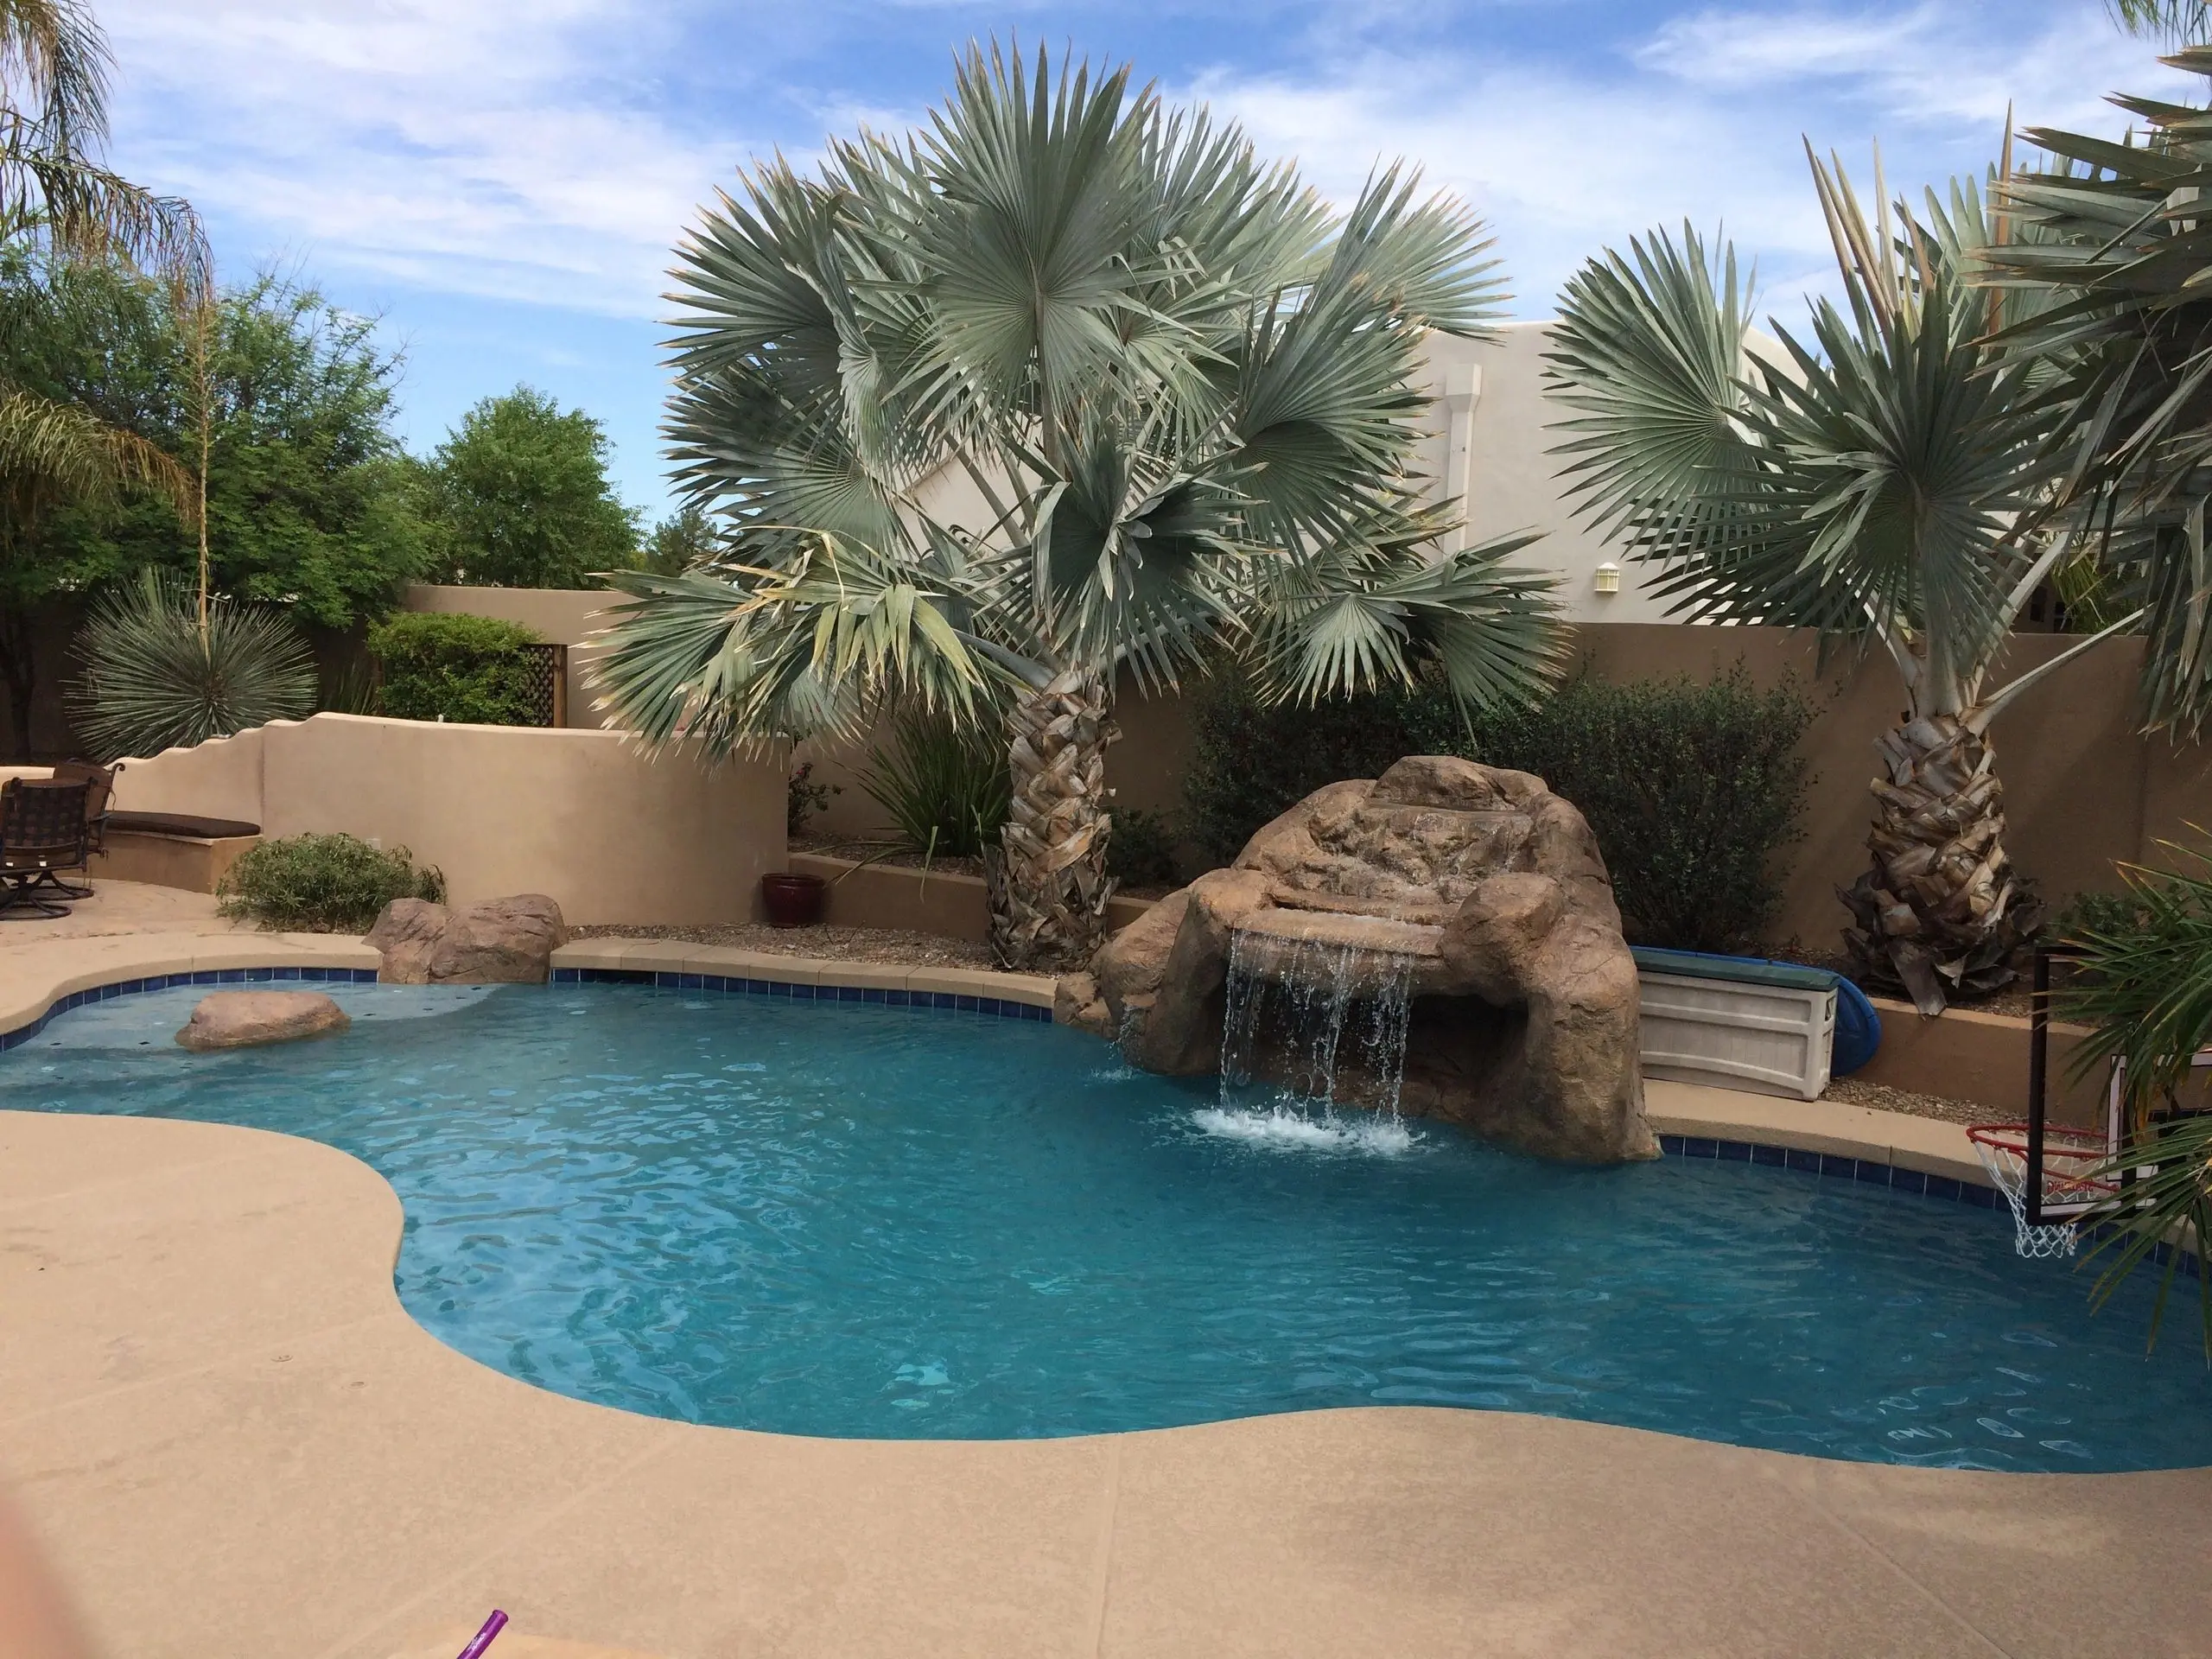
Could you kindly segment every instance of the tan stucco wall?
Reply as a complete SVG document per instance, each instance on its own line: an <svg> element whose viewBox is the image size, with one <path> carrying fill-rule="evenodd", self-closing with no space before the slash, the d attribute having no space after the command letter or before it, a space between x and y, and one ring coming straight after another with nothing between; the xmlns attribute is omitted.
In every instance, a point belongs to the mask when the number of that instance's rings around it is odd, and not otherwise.
<svg viewBox="0 0 2212 1659"><path fill-rule="evenodd" d="M682 753L650 760L618 733L416 722L327 714L127 764L116 793L118 808L239 817L260 823L267 836L342 831L410 850L443 871L457 903L529 891L553 895L572 924L723 922L753 918L760 874L784 867L784 788L779 768L748 761L705 766Z"/></svg>
<svg viewBox="0 0 2212 1659"><path fill-rule="evenodd" d="M2007 799L2008 841L2015 863L2056 906L2081 891L2114 889L2113 859L2170 864L2160 840L2190 840L2190 823L2212 828L2212 747L2139 734L2135 691L2142 642L2124 638L2106 643L2045 680L2001 715L1992 733ZM1816 636L1784 629L1694 627L1671 624L1596 624L1577 628L1579 660L1609 682L1688 675L1703 681L1741 661L1762 685L1795 671L1821 710L1803 747L1814 777L1803 822L1807 838L1790 849L1785 903L1770 942L1832 950L1845 915L1833 892L1863 869L1875 741L1903 709L1902 689L1886 657L1833 661L1821 671ZM1118 806L1173 810L1179 804L1192 746L1187 711L1179 696L1143 700L1125 690L1115 711L1125 737L1108 753L1108 778ZM817 776L847 786L820 825L833 833L858 833L886 820L854 779L866 747L820 755ZM2061 635L2016 635L1993 685L2077 642Z"/></svg>

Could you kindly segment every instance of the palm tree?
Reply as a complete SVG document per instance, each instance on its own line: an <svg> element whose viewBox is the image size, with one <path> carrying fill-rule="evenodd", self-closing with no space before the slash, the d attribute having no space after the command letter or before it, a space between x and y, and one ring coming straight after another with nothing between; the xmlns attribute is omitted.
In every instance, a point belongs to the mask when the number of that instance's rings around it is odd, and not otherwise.
<svg viewBox="0 0 2212 1659"><path fill-rule="evenodd" d="M106 137L108 48L90 10L77 0L0 0L0 248L31 249L54 264L115 261L156 274L171 285L183 308L205 308L212 291L212 269L205 238L188 203L144 190L106 168L99 158ZM48 512L65 501L102 503L129 491L149 489L167 494L188 519L205 518L204 473L199 483L164 450L81 406L42 397L0 376L0 560L16 560L35 541ZM0 676L9 685L18 752L30 753L30 698L35 680L29 620L17 606L0 610ZM34 326L35 308L10 307L0 327Z"/></svg>
<svg viewBox="0 0 2212 1659"><path fill-rule="evenodd" d="M1154 688L1229 648L1275 698L1313 698L1434 671L1471 705L1527 696L1555 671L1550 582L1504 566L1524 537L1446 553L1450 512L1422 503L1411 465L1424 398L1415 385L1426 331L1478 334L1497 293L1480 224L1395 168L1379 172L1346 213L1336 213L1286 165L1262 165L1243 133L1128 86L1128 72L1021 60L976 48L960 62L953 96L915 137L840 141L811 177L779 162L751 170L683 247L670 435L683 488L729 525L721 565L678 576L616 574L628 594L599 671L607 702L655 743L689 738L712 751L820 731L855 732L887 703L934 709L1006 737L1013 805L990 869L995 950L1009 966L1057 969L1084 963L1103 938L1110 698L1117 676Z"/></svg>
<svg viewBox="0 0 2212 1659"><path fill-rule="evenodd" d="M2187 210L2212 183L2212 134L2204 109L2139 97L2113 99L2145 124L2145 134L2121 143L2037 127L2024 136L2056 159L2055 167L2012 177L2000 190L2006 217L2021 232L1981 253L1978 276L2014 303L2025 299L2038 308L2005 335L2013 352L2061 361L2068 371L2060 386L2070 478L2095 485L2108 511L2096 548L2101 604L2140 607L2149 640L2143 691L2150 721L2196 733L2212 699L2212 563L2205 540L2206 508L2212 497L2212 223ZM2192 47L2163 61L2212 79L2212 47Z"/></svg>
<svg viewBox="0 0 2212 1659"><path fill-rule="evenodd" d="M2119 26L2130 34L2156 40L2177 47L2204 41L2212 28L2212 4L2206 0L2107 0L2107 9Z"/></svg>
<svg viewBox="0 0 2212 1659"><path fill-rule="evenodd" d="M1713 259L1686 227L1681 248L1662 232L1588 264L1568 284L1549 372L1556 398L1568 409L1566 479L1592 514L1662 569L1658 588L1691 620L1798 626L1888 654L1902 681L1906 711L1880 742L1869 872L1842 896L1854 915L1844 941L1859 974L1909 993L1924 1014L2011 982L2010 957L2039 925L2041 906L2011 869L1990 727L2025 689L2137 618L2132 612L2005 685L1989 683L2012 625L2041 584L2082 550L2082 523L2053 456L2062 410L2044 361L1992 343L2003 302L1968 279L1990 236L1976 190L1955 184L1948 207L1929 193L1922 215L1884 200L1872 226L1841 169L1813 159L1812 174L1837 257L1845 303L1816 302L1805 342L1778 328L1779 347L1756 352L1732 248Z"/></svg>

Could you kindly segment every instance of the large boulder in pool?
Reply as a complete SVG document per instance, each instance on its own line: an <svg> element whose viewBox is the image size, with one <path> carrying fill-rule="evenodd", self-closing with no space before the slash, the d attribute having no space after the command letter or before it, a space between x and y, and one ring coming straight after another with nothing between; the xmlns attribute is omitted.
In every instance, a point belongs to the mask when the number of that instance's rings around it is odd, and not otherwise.
<svg viewBox="0 0 2212 1659"><path fill-rule="evenodd" d="M454 908L411 898L394 900L385 907L365 940L383 955L379 980L404 983L543 983L550 978L550 956L567 940L563 915L555 899L542 894L523 894Z"/></svg>
<svg viewBox="0 0 2212 1659"><path fill-rule="evenodd" d="M1230 868L1214 871L1162 902L1100 950L1080 997L1100 1005L1082 1023L1116 1033L1131 1063L1166 1075L1200 1075L1219 1070L1233 956L1247 974L1282 978L1328 975L1313 995L1360 996L1402 976L1412 1001L1399 1105L1541 1156L1592 1163L1655 1157L1658 1149L1644 1115L1639 1070L1638 983L1604 862L1582 814L1535 777L1444 756L1402 759L1380 778L1325 786L1256 833ZM1279 1075L1294 1033L1255 1032L1255 1069ZM1353 1065L1339 1077L1338 1096L1357 1104L1378 1092Z"/></svg>
<svg viewBox="0 0 2212 1659"><path fill-rule="evenodd" d="M351 1020L330 996L321 993L256 990L213 992L197 1003L188 1024L175 1033L175 1041L191 1051L202 1052L285 1042L346 1030Z"/></svg>

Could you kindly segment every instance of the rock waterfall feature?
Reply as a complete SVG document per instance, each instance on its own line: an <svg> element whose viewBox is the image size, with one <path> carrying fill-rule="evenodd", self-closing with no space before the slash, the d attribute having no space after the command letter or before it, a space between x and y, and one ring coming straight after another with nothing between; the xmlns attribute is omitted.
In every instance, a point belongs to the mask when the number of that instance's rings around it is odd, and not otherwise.
<svg viewBox="0 0 2212 1659"><path fill-rule="evenodd" d="M1535 777L1443 756L1404 758L1376 780L1340 782L1317 791L1255 835L1236 861L1164 899L1100 950L1089 974L1062 982L1062 1017L1119 1039L1130 1063L1160 1074L1268 1077L1325 1099L1440 1118L1537 1155L1596 1164L1656 1156L1638 1076L1638 984L1604 863L1581 813Z"/></svg>

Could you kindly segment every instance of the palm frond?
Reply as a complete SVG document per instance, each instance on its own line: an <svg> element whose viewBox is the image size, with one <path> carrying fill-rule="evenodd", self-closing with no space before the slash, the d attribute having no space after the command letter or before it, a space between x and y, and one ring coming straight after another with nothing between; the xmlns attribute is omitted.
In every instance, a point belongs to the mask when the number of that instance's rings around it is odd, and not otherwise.
<svg viewBox="0 0 2212 1659"><path fill-rule="evenodd" d="M841 723L887 696L912 694L982 711L1001 684L1042 685L1063 672L1102 683L1123 667L1155 686L1306 598L1277 579L1287 569L1342 589L1382 583L1399 624L1313 683L1402 675L1432 655L1484 695L1518 673L1522 695L1543 683L1545 652L1486 651L1467 620L1491 626L1473 563L1428 568L1449 515L1408 511L1427 403L1418 385L1427 332L1479 333L1500 294L1486 231L1471 213L1402 168L1382 168L1341 218L1287 164L1263 164L1243 132L1199 111L1172 111L1124 69L991 48L962 54L951 97L912 137L842 140L810 175L779 162L744 173L680 251L668 435L681 489L728 524L726 582L632 586L601 673L609 706L657 742L685 733L718 746L800 728L791 699L816 707L830 687ZM1515 576L1529 631L1552 626L1535 577ZM986 504L966 520L943 504L956 478ZM925 618L950 631L925 650Z"/></svg>

